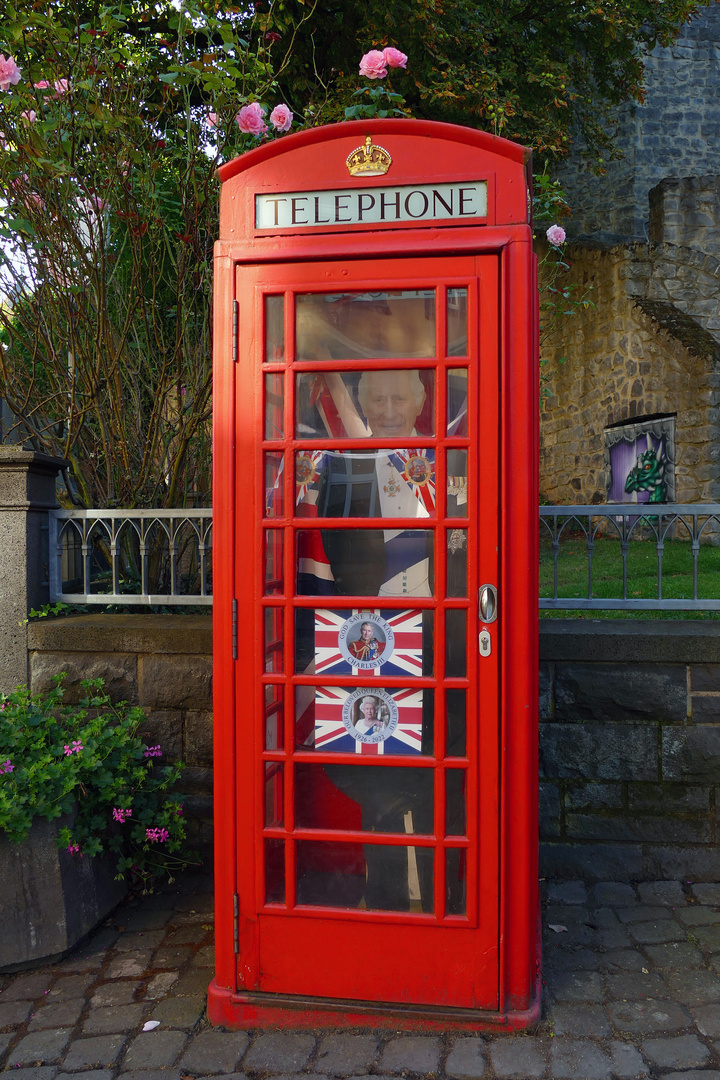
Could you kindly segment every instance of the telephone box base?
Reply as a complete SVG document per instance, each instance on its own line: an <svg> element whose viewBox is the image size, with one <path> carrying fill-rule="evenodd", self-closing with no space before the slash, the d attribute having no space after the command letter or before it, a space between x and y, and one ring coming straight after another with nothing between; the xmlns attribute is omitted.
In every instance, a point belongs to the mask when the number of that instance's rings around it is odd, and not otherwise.
<svg viewBox="0 0 720 1080"><path fill-rule="evenodd" d="M213 1024L236 1029L268 1028L329 1029L362 1027L399 1030L448 1031L519 1030L539 1022L541 1010L541 981L538 973L532 1002L527 1009L499 1012L432 1007L387 1005L381 1007L350 1001L255 993L236 992L217 986L215 980L211 982L208 993L208 1017Z"/></svg>

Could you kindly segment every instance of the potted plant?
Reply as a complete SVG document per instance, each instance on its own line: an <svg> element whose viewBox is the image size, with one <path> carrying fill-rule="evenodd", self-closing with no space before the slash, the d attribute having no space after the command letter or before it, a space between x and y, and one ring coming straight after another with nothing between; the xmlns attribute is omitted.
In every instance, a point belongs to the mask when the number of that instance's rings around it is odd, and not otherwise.
<svg viewBox="0 0 720 1080"><path fill-rule="evenodd" d="M32 695L23 686L0 698L0 899L3 921L0 927L0 971L66 952L114 907L132 884L148 889L159 876L169 876L196 859L185 848L185 823L180 795L172 793L183 766L162 764L162 747L146 745L139 731L147 718L141 708L111 703L101 679L82 682L83 697L76 706L63 703L63 675L58 675L50 692Z"/></svg>

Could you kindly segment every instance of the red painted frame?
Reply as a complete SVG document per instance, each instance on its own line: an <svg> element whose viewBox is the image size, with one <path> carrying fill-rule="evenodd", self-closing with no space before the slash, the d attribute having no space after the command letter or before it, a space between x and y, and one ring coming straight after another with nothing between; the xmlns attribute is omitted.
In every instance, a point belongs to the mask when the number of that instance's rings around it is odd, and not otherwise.
<svg viewBox="0 0 720 1080"><path fill-rule="evenodd" d="M529 160L524 149L483 133L420 121L384 120L317 128L261 147L222 167L221 239L216 246L215 369L215 549L214 566L217 968L207 1004L212 1021L234 1027L284 1023L294 1026L385 1024L394 1027L518 1027L538 1016L537 833L537 335L535 268L528 222ZM499 408L489 427L498 425L500 558L498 583L502 616L491 628L500 660L499 772L492 783L493 817L480 824L498 867L493 896L484 898L484 911L494 909L494 994L490 1001L486 983L472 987L472 971L462 997L448 1010L444 988L454 973L433 962L428 982L437 984L437 995L407 992L402 1005L346 1000L327 1001L320 982L297 979L297 988L283 983L279 992L258 992L258 922L263 898L251 884L259 858L251 828L238 825L256 821L263 797L254 784L255 759L288 760L283 754L248 752L248 729L237 743L236 702L247 703L240 671L251 657L252 670L259 670L262 636L258 622L262 587L247 573L260 544L261 520L253 462L259 459L253 433L259 430L262 395L238 380L232 357L233 307L239 300L241 355L255 355L263 320L247 310L237 278L304 288L309 274L318 282L340 261L348 272L333 288L362 279L364 260L391 259L397 265L399 255L409 270L402 284L420 276L427 282L429 260L455 256L459 266L478 256L478 267L490 260L500 268L497 292L484 293L480 302L497 313ZM485 224L411 222L392 227L367 225L257 232L253 229L255 192L440 182L447 179L488 181L488 214ZM349 921L396 953L409 949L425 918L318 909L293 917L303 935L319 927L316 946L348 963L352 954L342 951L342 936L326 927ZM391 182L348 179L344 158L369 134L392 153ZM233 599L237 601L240 626L253 626L252 641L240 643L245 662L232 660ZM263 982L272 989L272 961L263 957ZM433 930L447 939L459 930L448 923ZM286 581L292 569L292 550L285 547ZM286 670L290 671L292 639L286 634ZM286 470L286 509L291 507L290 470ZM291 356L293 325L287 324L286 347ZM282 936L282 963L293 938ZM287 710L285 745L289 747L290 715ZM242 762L251 758L251 772L243 776ZM431 170L434 162L443 162L442 176ZM285 821L292 825L288 791ZM399 270L387 271L397 287ZM342 597L342 606L353 606L353 597ZM390 362L372 362L381 367L403 366ZM462 932L482 936L483 927ZM302 600L317 607L317 597ZM422 438L418 446L439 441Z"/></svg>

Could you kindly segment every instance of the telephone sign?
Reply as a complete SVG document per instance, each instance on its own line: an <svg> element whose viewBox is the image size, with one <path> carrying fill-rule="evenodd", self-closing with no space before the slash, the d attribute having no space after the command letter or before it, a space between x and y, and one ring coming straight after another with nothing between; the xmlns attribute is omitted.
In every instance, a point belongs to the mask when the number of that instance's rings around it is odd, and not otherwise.
<svg viewBox="0 0 720 1080"><path fill-rule="evenodd" d="M470 129L412 120L374 120L313 129L262 146L221 167L221 237L216 246L214 574L217 970L209 992L209 1018L226 1026L520 1027L539 1016L537 925L537 320L527 152L521 147Z"/></svg>

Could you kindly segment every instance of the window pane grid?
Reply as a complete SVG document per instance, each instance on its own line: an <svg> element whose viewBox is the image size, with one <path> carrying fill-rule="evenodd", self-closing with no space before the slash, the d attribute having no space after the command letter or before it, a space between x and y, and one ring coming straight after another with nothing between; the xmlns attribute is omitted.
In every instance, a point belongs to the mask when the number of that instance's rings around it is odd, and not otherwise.
<svg viewBox="0 0 720 1080"><path fill-rule="evenodd" d="M447 414L447 370L464 366L449 351L445 288L436 289L435 358L361 359L333 362L333 370L435 369L436 373L434 416L435 437L405 438L396 442L400 449L430 447L436 451L436 501L429 518L422 518L422 531L439 534L434 546L434 596L419 596L293 596L296 567L296 546L287 535L283 554L286 594L265 597L263 606L268 609L284 607L284 677L270 672L262 678L265 686L286 685L284 746L286 751L269 749L262 754L263 768L285 765L284 804L285 827L274 822L263 830L267 843L284 846L284 894L287 906L281 908L276 898L266 897L270 908L286 910L299 902L305 911L307 907L296 894L297 846L327 836L330 842L351 848L359 839L367 845L368 833L315 830L294 827L295 766L310 760L317 766L346 759L343 754L333 758L329 752L304 751L294 746L295 708L291 686L363 685L372 691L374 683L349 676L309 675L294 671L294 610L324 606L342 607L359 598L362 606L400 611L410 602L423 610L434 610L434 675L414 677L412 684L420 689L435 689L435 757L426 766L413 757L412 768L433 768L434 775L433 834L371 832L373 847L435 850L431 911L417 916L424 921L445 922L446 901L449 906L446 920L461 925L467 921L458 908L458 900L446 897L447 851L465 852L471 846L468 837L445 836L447 811L445 792L445 691L440 688L469 690L469 674L445 679L445 652L440 631L448 612L473 609L471 586L468 582L467 595L445 599L448 569L445 540L450 528L472 528L470 517L447 516L447 449L467 450L473 441L467 436L441 438ZM271 526L312 531L332 522L333 528L418 528L420 519L358 517L323 519L323 524L293 515L295 504L295 454L307 451L308 441L292 437L295 414L295 386L293 377L287 383L285 398L285 440L269 439L262 446L284 451L282 486L283 514L269 519ZM317 363L293 363L295 321L291 295L288 291L285 315L285 335L288 363L296 372L321 370ZM358 450L356 439L316 439L317 449ZM390 440L368 438L362 450L387 449ZM382 686L392 688L408 684L401 676L383 676ZM468 773L468 761L452 758L453 771ZM409 763L389 754L385 768ZM357 912L363 916L383 915L383 907ZM272 859L277 863L278 846L272 849ZM361 767L377 768L379 761ZM412 908L402 914L416 917Z"/></svg>

